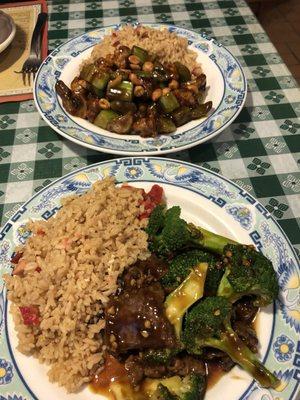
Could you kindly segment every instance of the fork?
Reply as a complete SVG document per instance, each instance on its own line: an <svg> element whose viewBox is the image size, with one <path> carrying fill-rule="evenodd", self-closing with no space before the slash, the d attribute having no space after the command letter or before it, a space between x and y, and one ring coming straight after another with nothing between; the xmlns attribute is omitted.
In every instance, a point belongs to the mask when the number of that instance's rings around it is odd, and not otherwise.
<svg viewBox="0 0 300 400"><path fill-rule="evenodd" d="M31 41L30 54L24 63L22 67L21 71L15 71L15 73L22 73L23 82L26 86L26 74L28 78L28 84L30 87L31 81L31 74L33 74L33 81L37 71L42 62L40 53L41 43L41 32L44 25L47 19L47 13L39 13L35 27L33 32Z"/></svg>

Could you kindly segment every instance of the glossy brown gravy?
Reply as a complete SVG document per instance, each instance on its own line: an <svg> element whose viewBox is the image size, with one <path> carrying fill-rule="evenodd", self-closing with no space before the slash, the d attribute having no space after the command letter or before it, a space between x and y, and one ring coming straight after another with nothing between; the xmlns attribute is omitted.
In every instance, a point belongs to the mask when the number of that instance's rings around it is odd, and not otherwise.
<svg viewBox="0 0 300 400"><path fill-rule="evenodd" d="M120 383L129 390L127 391L131 393L131 386L126 376L126 372L124 367L123 374L120 368L116 371L109 377L109 374L104 372L98 376L97 375L93 381L89 386L90 390L94 393L100 394L104 396L110 400L115 400L114 396L110 389L110 382L116 382ZM208 367L207 388L208 389L214 386L226 373L217 364L210 363ZM137 399L146 399L145 394L141 387L141 390L132 392Z"/></svg>

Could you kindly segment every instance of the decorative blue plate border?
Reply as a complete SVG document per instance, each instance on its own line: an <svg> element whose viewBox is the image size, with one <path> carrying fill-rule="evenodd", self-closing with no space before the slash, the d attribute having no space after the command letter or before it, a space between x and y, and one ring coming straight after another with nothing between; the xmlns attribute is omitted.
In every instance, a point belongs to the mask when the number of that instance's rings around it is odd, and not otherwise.
<svg viewBox="0 0 300 400"><path fill-rule="evenodd" d="M229 51L215 40L202 33L198 33L170 25L154 24L144 24L158 29L165 27L170 31L187 38L190 43L206 57L210 58L218 68L223 78L224 90L221 102L217 108L203 121L196 126L181 133L175 133L171 135L162 135L157 138L144 139L137 136L129 136L125 139L113 137L108 134L100 134L85 128L77 123L61 106L58 100L55 89L55 83L68 63L84 51L98 43L105 35L110 33L112 29L119 29L120 25L115 25L95 30L81 35L72 39L60 46L51 53L42 64L37 74L34 90L34 97L37 108L45 121L58 133L72 141L83 146L99 151L117 154L130 155L150 155L168 153L189 148L206 141L221 133L226 127L230 125L240 112L246 99L247 87L246 80L240 63Z"/></svg>
<svg viewBox="0 0 300 400"><path fill-rule="evenodd" d="M212 202L240 226L257 248L271 259L278 276L280 288L280 295L274 306L274 312L270 339L264 357L264 362L281 380L279 391L262 389L253 381L239 400L296 400L300 381L300 343L299 339L300 327L299 307L300 299L300 274L299 261L292 246L281 228L262 205L248 193L232 182L213 172L191 164L169 159L151 157L149 158L126 158L106 161L82 168L59 179L42 190L22 206L0 231L0 351L0 384L1 400L27 400L36 398L31 388L29 388L17 365L11 345L7 328L7 300L1 274L11 272L10 258L16 245L24 243L29 234L24 229L24 224L29 218L50 219L60 207L60 199L64 196L75 193L80 194L89 189L94 182L107 176L114 176L118 182L155 182L184 188Z"/></svg>

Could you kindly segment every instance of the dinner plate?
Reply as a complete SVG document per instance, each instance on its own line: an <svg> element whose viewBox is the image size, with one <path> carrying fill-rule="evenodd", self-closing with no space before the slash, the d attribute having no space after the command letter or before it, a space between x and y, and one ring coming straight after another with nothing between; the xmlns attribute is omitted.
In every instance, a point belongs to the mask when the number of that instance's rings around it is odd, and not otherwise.
<svg viewBox="0 0 300 400"><path fill-rule="evenodd" d="M38 71L34 89L34 96L36 105L42 117L55 131L73 142L92 149L110 153L127 155L150 155L168 153L186 149L209 140L223 131L237 117L243 106L246 97L247 87L246 80L241 66L237 59L224 47L214 39L209 38L203 33L198 33L170 25L152 24L144 24L157 29L166 28L170 31L187 38L190 48L197 52L199 61L204 72L207 76L207 89L206 100L213 101L213 108L206 119L192 121L177 129L172 135L161 135L156 138L142 138L137 135L119 135L99 128L85 120L72 116L65 111L55 90L55 83L59 78L69 85L78 72L82 61L88 58L94 46L101 41L104 35L110 34L113 29L119 29L121 25L116 25L99 29L89 32L70 40L53 51L43 63Z"/></svg>
<svg viewBox="0 0 300 400"><path fill-rule="evenodd" d="M14 22L11 16L0 10L0 53L6 49L12 41L14 39L16 32L16 27Z"/></svg>
<svg viewBox="0 0 300 400"><path fill-rule="evenodd" d="M300 352L299 337L300 327L299 304L299 266L295 252L286 235L264 207L254 198L240 187L221 176L213 172L191 164L164 158L148 157L150 158L125 158L106 161L82 168L63 177L43 189L22 206L0 231L0 243L1 274L11 272L10 259L15 246L24 244L29 233L25 230L25 224L28 219L48 219L53 217L59 208L61 198L74 193L80 194L88 190L95 181L113 175L118 183L128 182L132 185L149 189L153 183L162 185L165 191L168 205L181 205L184 218L206 228L244 243L252 243L271 260L277 272L280 288L280 297L275 303L259 312L256 325L260 346L260 357L266 365L282 381L277 391L260 388L247 374L237 367L225 375L207 392L205 400L291 400L296 398L300 379ZM6 292L2 279L0 285L0 324L1 328L0 355L0 384L1 400L27 400L31 399L48 400L58 399L63 400L101 400L101 396L91 392L88 387L75 394L66 394L63 389L47 380L47 367L38 363L36 359L22 355L17 349L17 339L6 298Z"/></svg>

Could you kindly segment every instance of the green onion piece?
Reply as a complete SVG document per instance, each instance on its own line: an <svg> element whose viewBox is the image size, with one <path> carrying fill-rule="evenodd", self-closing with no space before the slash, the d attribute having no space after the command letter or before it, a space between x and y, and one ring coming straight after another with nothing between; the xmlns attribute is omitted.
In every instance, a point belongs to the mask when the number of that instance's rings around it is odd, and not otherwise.
<svg viewBox="0 0 300 400"><path fill-rule="evenodd" d="M159 98L159 102L164 112L169 113L170 113L179 107L179 104L176 98L172 92L162 96Z"/></svg>
<svg viewBox="0 0 300 400"><path fill-rule="evenodd" d="M104 72L104 73L94 76L92 82L91 82L93 86L97 88L97 89L101 89L101 90L105 89L110 78L110 76L108 73Z"/></svg>
<svg viewBox="0 0 300 400"><path fill-rule="evenodd" d="M191 118L193 119L197 119L201 118L206 117L208 112L211 110L212 106L212 102L210 101L203 104L199 105L195 108L191 110Z"/></svg>
<svg viewBox="0 0 300 400"><path fill-rule="evenodd" d="M139 58L142 63L144 63L148 58L148 52L142 48L141 48L137 46L133 46L132 50L132 54Z"/></svg>
<svg viewBox="0 0 300 400"><path fill-rule="evenodd" d="M97 70L94 64L88 64L90 65L85 65L80 72L80 78L86 80L87 82L91 82L93 78L94 75L96 74Z"/></svg>
<svg viewBox="0 0 300 400"><path fill-rule="evenodd" d="M191 116L191 111L188 107L184 106L181 107L173 112L172 114L172 118L175 123L177 127L183 125L188 122L191 121L192 117Z"/></svg>
<svg viewBox="0 0 300 400"><path fill-rule="evenodd" d="M125 101L130 102L132 101L133 93L133 85L131 82L127 81L122 81L118 86L114 87L109 87L108 85L107 92L107 97L111 100Z"/></svg>
<svg viewBox="0 0 300 400"><path fill-rule="evenodd" d="M115 112L111 110L102 110L97 116L94 121L94 124L99 127L105 129L107 129L108 124L114 119L118 117L118 114Z"/></svg>
<svg viewBox="0 0 300 400"><path fill-rule="evenodd" d="M158 133L165 134L171 133L175 131L176 130L176 126L175 125L171 119L166 117L159 117L157 121L157 123Z"/></svg>
<svg viewBox="0 0 300 400"><path fill-rule="evenodd" d="M179 77L179 80L182 82L186 82L191 80L191 75L189 69L184 65L179 62L175 62L176 69L178 73Z"/></svg>

